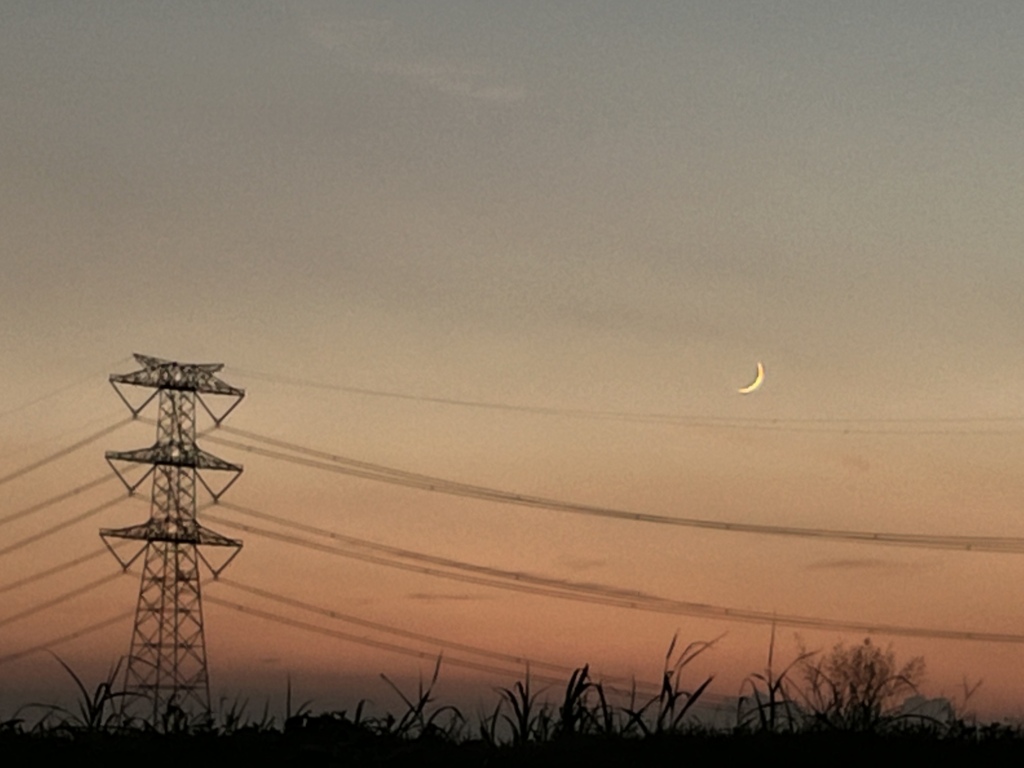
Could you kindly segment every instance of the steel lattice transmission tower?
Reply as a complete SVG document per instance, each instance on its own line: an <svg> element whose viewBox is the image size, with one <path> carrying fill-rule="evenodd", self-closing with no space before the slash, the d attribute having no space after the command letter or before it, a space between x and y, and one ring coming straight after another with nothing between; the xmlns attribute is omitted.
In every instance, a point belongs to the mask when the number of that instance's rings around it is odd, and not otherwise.
<svg viewBox="0 0 1024 768"><path fill-rule="evenodd" d="M184 364L136 354L142 369L130 374L112 374L109 381L136 418L152 401L157 400L156 442L151 447L127 451L107 451L107 461L132 495L151 476L152 482L150 519L145 523L117 529L101 529L100 536L125 570L142 557L142 573L130 649L125 674L122 713L146 716L155 725L162 716L176 710L189 715L209 716L209 684L200 583L200 563L207 567L215 579L238 553L243 543L207 529L197 521L197 492L204 487L215 503L240 475L242 467L220 459L200 449L196 443L197 405L201 406L217 427L242 400L245 391L228 385L215 376L222 364ZM145 542L130 558L125 558L111 543L112 538ZM215 565L202 552L202 546L228 547L228 554ZM124 387L154 389L137 407L125 394ZM227 482L211 485L203 471L227 473ZM141 477L129 482L129 465L150 465ZM211 399L228 405L217 415L203 396L223 396Z"/></svg>

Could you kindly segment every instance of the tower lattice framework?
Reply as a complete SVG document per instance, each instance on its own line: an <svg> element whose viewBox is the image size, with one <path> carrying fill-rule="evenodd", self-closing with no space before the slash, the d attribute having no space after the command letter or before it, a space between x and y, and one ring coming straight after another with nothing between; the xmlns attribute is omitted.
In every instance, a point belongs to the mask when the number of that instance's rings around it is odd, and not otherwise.
<svg viewBox="0 0 1024 768"><path fill-rule="evenodd" d="M156 441L151 447L127 451L107 451L107 461L132 495L150 477L152 481L150 517L145 523L117 529L101 529L100 536L125 570L142 558L142 572L130 648L125 671L122 714L139 714L154 724L171 712L209 716L210 698L200 579L201 564L216 578L237 554L243 543L206 529L197 520L198 491L205 488L215 503L240 475L243 467L222 460L200 449L196 443L197 405L219 426L244 397L244 390L228 385L215 376L222 364L184 364L136 354L142 369L130 374L112 374L109 381L136 418L152 401L157 400ZM127 559L110 541L118 538L143 542L143 546ZM139 406L134 406L126 396L123 387L154 389ZM200 549L207 546L228 548L227 555L215 565ZM226 473L227 481L212 486L203 472ZM204 395L229 404L217 416ZM131 465L149 465L140 478L129 481Z"/></svg>

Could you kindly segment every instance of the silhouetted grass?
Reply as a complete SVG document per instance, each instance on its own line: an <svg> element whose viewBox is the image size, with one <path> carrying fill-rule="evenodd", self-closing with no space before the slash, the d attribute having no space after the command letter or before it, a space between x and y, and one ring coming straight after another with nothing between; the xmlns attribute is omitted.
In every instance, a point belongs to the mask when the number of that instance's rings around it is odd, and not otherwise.
<svg viewBox="0 0 1024 768"><path fill-rule="evenodd" d="M279 727L266 706L256 718L249 716L247 701L223 701L211 717L191 718L171 707L156 724L118 718L120 693L113 691L117 668L92 689L59 657L79 693L77 708L31 705L0 723L0 752L9 766L33 760L102 760L105 765L208 765L218 762L286 765L549 766L585 763L590 766L620 766L671 762L765 760L803 764L829 762L894 764L912 753L914 762L964 760L1001 763L1024 758L1024 734L1020 727L1003 724L980 725L970 716L942 720L897 715L892 705L893 695L911 689L924 663L916 659L900 667L890 649L880 649L869 642L850 648L836 646L828 655L803 651L777 671L772 633L766 668L746 678L734 727L715 730L701 725L693 716L695 706L712 683L713 676L698 678L691 687L684 678L691 662L712 647L714 642L695 642L678 651L675 637L664 659L661 689L646 699L634 690L626 703L617 705L585 665L573 671L562 690L537 689L528 672L511 686L496 689L497 705L471 724L457 707L437 703L434 693L442 663L439 657L429 680L409 695L385 675L381 677L399 696L405 711L370 717L362 700L353 711L313 712L308 701L293 712L289 682L284 723Z"/></svg>

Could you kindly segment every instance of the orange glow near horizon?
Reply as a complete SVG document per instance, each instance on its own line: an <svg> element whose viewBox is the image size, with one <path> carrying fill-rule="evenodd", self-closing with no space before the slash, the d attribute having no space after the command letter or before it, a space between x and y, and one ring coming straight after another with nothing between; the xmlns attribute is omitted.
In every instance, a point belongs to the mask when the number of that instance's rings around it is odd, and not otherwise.
<svg viewBox="0 0 1024 768"><path fill-rule="evenodd" d="M699 604L831 620L1014 634L1013 622L998 620L1008 594L994 585L1014 583L1024 569L1019 555L935 550L661 526L469 499L304 468L200 440L200 445L232 461L245 459L246 473L219 506L204 506L200 516L210 528L245 541L244 551L219 581L204 584L211 665L218 690L249 687L253 680L302 679L319 700L333 701L332 685L350 692L348 681L376 671L407 680L429 673L433 658L442 654L445 680L463 697L477 683L481 694L525 672L557 679L587 663L596 676L656 682L669 641L718 640L700 668L716 677L715 695L729 698L764 664L771 626L566 601L437 577L448 559L556 580L626 589ZM944 471L941 451L909 450L903 437L884 436L892 451L876 449L871 483L863 482L864 460L853 461L872 437L828 434L752 432L762 448L736 454L731 425L719 429L609 425L576 416L560 443L557 429L536 458L526 449L536 438L526 429L521 459L498 466L477 462L467 453L463 470L438 454L412 453L400 468L572 503L679 518L696 516L735 522L813 526L821 508L806 501L829 498L874 531L913 533L883 517L873 520L866 513L880 503L897 504L911 518L926 511L932 521L928 534L965 532L954 527L960 502L940 484L924 482L927 464ZM888 636L883 633L786 627L776 627L779 659L869 635L906 657L923 655L928 666L929 693L956 699L962 679L987 681L971 705L995 714L1012 710L1019 681L1005 669L1020 645ZM138 568L91 595L12 624L5 636L4 654L65 634L134 606ZM51 563L90 553L100 542L82 530L133 524L148 515L147 488L41 544L10 552L6 574L40 571L40 552ZM623 431L671 439L682 467L700 445L746 457L747 477L730 480L727 498L714 474L695 484L664 470L660 477L643 470L667 445L606 442ZM66 573L12 593L6 613L18 613L60 592L116 572L114 560L105 553ZM81 641L54 648L98 675L127 651L129 617ZM107 472L97 444L35 472L60 478L61 488L98 480ZM116 481L77 494L46 512L46 522L58 522L122 496ZM381 552L317 536L316 529L429 556L404 572L372 562ZM794 476L792 491L773 468L775 452L810 446L846 446L807 453L807 471ZM618 476L601 475L601 460L589 470L583 429L604 440L601 457L618 462ZM41 486L31 472L11 483L13 506L28 509ZM102 437L104 444L145 444L152 427L140 422ZM12 681L46 673L45 655L8 662ZM12 521L8 539L16 544L41 529L41 520ZM332 454L358 455L357 448L323 440L313 446ZM996 452L977 477L989 477L1013 458ZM299 531L244 513L246 509L299 524ZM262 589L292 601L291 606L258 597ZM573 464L575 478L554 470L559 460ZM356 553L357 559L330 554L331 547ZM300 609L299 602L321 608L320 615ZM231 431L207 436L238 441ZM1013 493L1002 488L1009 512ZM493 654L479 657L461 645ZM248 429L240 409L237 429ZM992 534L978 526L971 535ZM705 449L703 460L718 465Z"/></svg>
<svg viewBox="0 0 1024 768"><path fill-rule="evenodd" d="M203 583L213 694L279 695L289 675L326 706L333 696L393 696L376 674L415 681L443 651L442 682L487 696L520 676L589 664L597 676L656 680L670 641L718 641L698 665L725 699L765 664L775 615L777 660L870 636L928 664L923 694L962 700L964 679L985 681L966 705L995 717L1020 715L1024 695L1017 585L1024 576L1023 260L1024 160L1021 151L1024 4L983 12L958 3L667 3L622 10L612 4L312 3L167 6L128 0L113 14L95 3L7 4L0 29L0 223L0 353L0 714L74 688L49 654L11 655L68 636L51 649L95 681L127 651L135 601L139 570L121 576L97 532L147 520L149 485L127 499L103 455L153 444L152 411L130 422L107 378L135 370L134 352L187 362L225 364L220 376L248 394L219 431L202 416L200 447L246 469L218 506L202 507L199 520L246 545L220 581ZM884 635L886 625L958 633L952 638ZM736 394L754 360L763 385L748 397Z"/></svg>

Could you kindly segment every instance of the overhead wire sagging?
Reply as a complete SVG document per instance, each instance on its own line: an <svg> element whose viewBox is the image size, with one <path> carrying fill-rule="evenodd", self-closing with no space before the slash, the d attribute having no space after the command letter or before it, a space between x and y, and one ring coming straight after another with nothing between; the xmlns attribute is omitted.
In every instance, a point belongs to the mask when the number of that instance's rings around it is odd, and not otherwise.
<svg viewBox="0 0 1024 768"><path fill-rule="evenodd" d="M628 609L717 620L951 640L1023 644L1024 634L962 631L834 619L770 612L679 600L610 585L556 579L526 572L505 570L372 542L223 501L221 509L274 523L275 529L207 515L209 521L291 546L427 576L537 596ZM275 461L366 480L458 497L621 521L738 533L1002 554L1024 554L1024 537L944 535L770 525L645 513L530 495L457 481L348 457L249 431L224 426L205 439ZM354 393L446 404L553 415L697 426L806 431L858 431L857 425L879 424L919 426L926 423L957 427L944 433L964 434L963 428L983 422L1018 423L1017 418L906 420L835 419L753 420L690 417L668 414L630 414L623 412L540 408L416 396L331 386ZM224 580L224 584L261 600L420 643L490 660L482 662L465 659L455 664L485 671L515 674L501 665L529 664L564 672L567 668L402 629L335 611L251 585ZM282 624L421 658L432 658L437 654L394 643L372 640L279 615L256 607L212 598L219 605ZM176 423L183 406L176 402L174 420L164 414L152 424L158 426L158 443L152 448L116 453L116 458L186 467L191 462L161 452L159 424ZM130 422L130 418L107 427L40 460L0 477L1 485L75 452ZM0 549L2 556L70 527L123 500L121 496ZM113 478L104 476L1 518L0 526L28 516L93 489ZM1 627L53 607L98 588L120 573L81 586L0 621ZM0 586L0 593L13 590L92 560L105 550L98 550ZM119 616L53 640L51 644L69 640L115 622ZM146 366L175 366L179 364L145 357ZM154 379L149 385L178 387L180 382ZM33 651L29 649L0 658L0 663ZM212 375L213 371L199 366L196 375ZM180 443L191 450L195 436ZM884 434L918 434L903 429ZM217 424L225 416L209 413ZM128 379L138 374L111 378Z"/></svg>
<svg viewBox="0 0 1024 768"><path fill-rule="evenodd" d="M121 496L93 507L73 517L53 525L43 530L0 548L0 556L4 556L31 544L39 541L96 515L101 512L125 501L127 497Z"/></svg>
<svg viewBox="0 0 1024 768"><path fill-rule="evenodd" d="M466 408L547 416L706 428L809 433L820 432L848 434L910 436L954 434L1019 434L1024 428L1024 416L914 417L740 417L662 412L645 412L524 405L518 404L407 393L327 382L323 382L244 369L232 368L240 375L256 380L298 387L338 392L362 396ZM1017 424L1017 429L999 430L970 428L980 424ZM916 426L924 429L906 429Z"/></svg>
<svg viewBox="0 0 1024 768"><path fill-rule="evenodd" d="M37 572L0 586L0 593L8 592L73 568L104 555L107 551L106 547L101 547L81 556Z"/></svg>
<svg viewBox="0 0 1024 768"><path fill-rule="evenodd" d="M68 446L5 475L0 478L0 486L73 453L130 423L134 419L130 417L102 429Z"/></svg>
<svg viewBox="0 0 1024 768"><path fill-rule="evenodd" d="M642 523L750 534L793 537L947 550L1012 554L1024 553L1024 537L944 535L850 530L771 525L651 514L552 499L479 486L356 460L248 431L223 426L221 431L284 450L276 450L213 436L206 438L212 442L276 460L339 474L448 495L550 510L557 512Z"/></svg>
<svg viewBox="0 0 1024 768"><path fill-rule="evenodd" d="M303 524L294 524L283 518L234 504L222 504L226 509L271 520L284 527L300 528L336 543L328 544L219 517L214 520L217 524L310 550L430 576L530 594L642 611L757 624L788 626L796 628L850 631L921 638L1018 644L1024 644L1024 634L964 631L915 627L881 623L840 620L737 608L685 601L648 594L641 591L547 577L520 571L512 571L435 556L372 542Z"/></svg>
<svg viewBox="0 0 1024 768"><path fill-rule="evenodd" d="M0 657L0 665L14 661L38 652L48 650L52 647L83 637L126 620L132 616L133 611L126 611L65 634L47 640L43 642Z"/></svg>
<svg viewBox="0 0 1024 768"><path fill-rule="evenodd" d="M55 597L32 606L15 614L0 618L0 626L5 626L38 613L42 611L93 591L98 588L121 577L122 572L115 572L65 592Z"/></svg>
<svg viewBox="0 0 1024 768"><path fill-rule="evenodd" d="M7 524L36 513L81 494L96 487L112 482L114 478L109 475L104 475L79 485L67 491L13 513L0 517L0 527Z"/></svg>
<svg viewBox="0 0 1024 768"><path fill-rule="evenodd" d="M575 668L561 664L556 664L515 654L498 652L470 644L457 642L415 631L407 630L315 605L306 601L285 596L275 592L225 578L220 578L215 583L243 593L329 619L346 623L409 640L425 643L445 653L452 651L478 656L519 668L539 669L565 674L571 673ZM602 683L621 686L620 690L626 690L635 681L642 688L657 690L657 686L652 683L643 683L622 677L602 676ZM451 661L452 656L446 655L446 659ZM555 682L561 682L556 678L551 679Z"/></svg>

